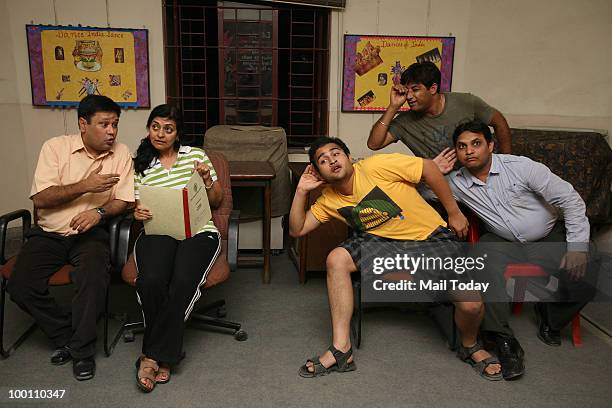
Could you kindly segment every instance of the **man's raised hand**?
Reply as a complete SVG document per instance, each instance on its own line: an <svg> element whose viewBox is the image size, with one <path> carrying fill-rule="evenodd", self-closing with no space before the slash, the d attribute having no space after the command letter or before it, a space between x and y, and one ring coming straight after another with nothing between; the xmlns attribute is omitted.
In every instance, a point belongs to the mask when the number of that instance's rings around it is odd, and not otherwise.
<svg viewBox="0 0 612 408"><path fill-rule="evenodd" d="M441 173L444 175L448 174L453 168L457 160L456 151L450 148L445 148L442 152L432 159L432 160L437 166Z"/></svg>
<svg viewBox="0 0 612 408"><path fill-rule="evenodd" d="M304 171L299 181L297 186L297 190L304 192L308 192L313 190L325 183L325 182L320 176L312 164L309 164Z"/></svg>
<svg viewBox="0 0 612 408"><path fill-rule="evenodd" d="M86 192L97 193L103 192L108 190L112 188L119 180L119 174L112 173L110 174L99 174L102 169L102 163L99 166L90 173L88 177L83 180Z"/></svg>
<svg viewBox="0 0 612 408"><path fill-rule="evenodd" d="M397 109L401 108L407 100L408 90L404 85L399 84L397 85L393 85L391 89L390 98L390 105Z"/></svg>

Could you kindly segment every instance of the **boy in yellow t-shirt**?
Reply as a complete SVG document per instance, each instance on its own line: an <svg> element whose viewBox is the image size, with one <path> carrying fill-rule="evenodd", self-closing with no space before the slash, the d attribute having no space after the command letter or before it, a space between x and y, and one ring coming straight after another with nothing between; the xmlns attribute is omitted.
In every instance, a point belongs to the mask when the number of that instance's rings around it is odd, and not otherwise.
<svg viewBox="0 0 612 408"><path fill-rule="evenodd" d="M289 231L294 238L304 236L332 218L336 218L351 226L355 234L329 253L326 261L328 293L332 318L333 342L328 351L319 357L307 361L299 370L301 377L315 377L335 371L342 372L355 370L350 341L350 321L353 309L353 294L350 273L371 268L374 257L389 251L389 244L408 242L439 243L437 253L427 253L428 256L452 256L457 254L457 236L463 239L467 235L468 221L459 209L443 176L432 161L398 154L376 155L353 165L348 147L338 138L322 137L311 144L309 155L311 163L300 178L290 212ZM474 366L483 377L492 380L501 380L501 368L498 361L485 351L477 340L477 334L484 311L480 297L466 301L454 301L456 307L455 320L462 335L462 344L458 354L460 358ZM435 210L426 203L416 190L416 185L423 180L437 195L448 214L448 226ZM320 198L309 209L305 210L307 193L326 183ZM361 250L363 244L374 244L377 251ZM428 252L423 245L418 253ZM396 255L387 252L387 258ZM417 252L411 252L411 256L416 257Z"/></svg>

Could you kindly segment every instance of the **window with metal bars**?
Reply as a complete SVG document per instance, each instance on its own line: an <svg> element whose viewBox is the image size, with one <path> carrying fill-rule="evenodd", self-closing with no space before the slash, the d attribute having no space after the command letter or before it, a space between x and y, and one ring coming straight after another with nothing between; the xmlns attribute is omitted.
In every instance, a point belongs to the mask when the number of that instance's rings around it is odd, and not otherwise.
<svg viewBox="0 0 612 408"><path fill-rule="evenodd" d="M206 129L217 124L281 126L286 130L289 146L305 146L315 138L328 133L328 95L330 16L328 9L265 3L222 3L192 0L164 0L166 83L167 101L181 107L184 115L187 136L192 144L201 145Z"/></svg>

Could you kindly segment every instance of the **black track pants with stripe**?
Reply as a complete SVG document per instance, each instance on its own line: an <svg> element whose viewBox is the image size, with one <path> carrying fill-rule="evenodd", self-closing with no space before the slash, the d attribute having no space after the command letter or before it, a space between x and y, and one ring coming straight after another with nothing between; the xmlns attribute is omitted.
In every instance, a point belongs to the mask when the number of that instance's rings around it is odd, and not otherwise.
<svg viewBox="0 0 612 408"><path fill-rule="evenodd" d="M200 287L204 285L208 274L221 250L221 241L218 233L204 232L182 241L163 235L141 235L136 241L134 253L138 275L136 280L137 296L142 308L145 328L142 351L144 355L157 361L170 364L178 363L182 352L185 323L201 294Z"/></svg>

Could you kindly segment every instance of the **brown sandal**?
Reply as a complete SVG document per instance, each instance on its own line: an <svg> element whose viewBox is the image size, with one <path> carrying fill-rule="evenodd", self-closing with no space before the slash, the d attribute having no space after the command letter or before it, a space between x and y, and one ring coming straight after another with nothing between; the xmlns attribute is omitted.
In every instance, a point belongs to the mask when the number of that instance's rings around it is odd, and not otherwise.
<svg viewBox="0 0 612 408"><path fill-rule="evenodd" d="M150 359L145 356L140 356L136 361L135 365L137 370L136 373L137 385L143 392L147 393L151 392L155 388L156 382L156 376L158 372L159 368L158 364L154 360ZM143 378L151 381L152 385L149 389L143 382Z"/></svg>
<svg viewBox="0 0 612 408"><path fill-rule="evenodd" d="M171 377L171 370L169 365L164 363L159 363L159 368L157 374L155 378L155 382L158 384L165 384L169 382Z"/></svg>

